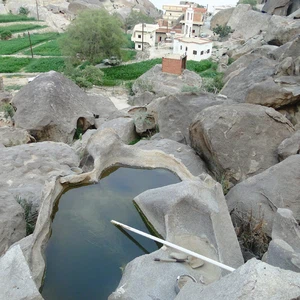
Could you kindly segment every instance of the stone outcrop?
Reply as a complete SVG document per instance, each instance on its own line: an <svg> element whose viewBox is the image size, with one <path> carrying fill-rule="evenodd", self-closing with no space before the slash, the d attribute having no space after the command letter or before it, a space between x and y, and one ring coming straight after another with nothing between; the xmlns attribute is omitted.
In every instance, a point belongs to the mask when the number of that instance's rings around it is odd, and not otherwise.
<svg viewBox="0 0 300 300"><path fill-rule="evenodd" d="M218 25L223 26L227 25L228 22L231 17L233 12L235 8L229 8L220 11L211 18L210 25L210 29L212 30Z"/></svg>
<svg viewBox="0 0 300 300"><path fill-rule="evenodd" d="M166 96L182 92L182 89L189 86L192 87L200 88L202 84L202 80L200 76L196 73L188 70L184 70L180 76L178 75L162 72L162 65L156 65L137 79L134 83L132 87L133 92L138 95L142 94L147 91L151 92L159 96Z"/></svg>
<svg viewBox="0 0 300 300"><path fill-rule="evenodd" d="M149 190L137 196L134 200L158 233L171 242L228 265L238 267L244 262L230 218L220 184L216 183L210 176L204 176L200 180L184 181L180 183L156 189ZM217 280L223 275L227 274L227 271L223 271L218 267L205 262L201 268L192 269L188 264L177 266L153 261L154 256L166 258L166 254L160 251L136 259L127 266L123 277L117 290L109 299L149 299L158 298L163 300L172 299L176 296L174 287L176 277L180 274L190 274L208 284ZM157 277L155 285L149 283L149 278ZM117 296L121 286L124 291L120 297ZM160 280L162 275L165 280ZM142 285L143 289L138 288Z"/></svg>
<svg viewBox="0 0 300 300"><path fill-rule="evenodd" d="M204 163L191 147L187 145L184 145L175 141L168 139L162 139L160 140L142 140L137 143L136 146L142 149L147 150L159 150L171 155L172 155L183 163L194 176L197 176L203 173L207 173L207 169Z"/></svg>
<svg viewBox="0 0 300 300"><path fill-rule="evenodd" d="M204 109L208 107L232 102L228 100L209 93L202 93L195 95L188 93L172 95L151 102L148 106L148 111L153 112L156 117L159 130L159 136L162 138L166 138L185 143L189 143L190 139L188 129L195 116Z"/></svg>
<svg viewBox="0 0 300 300"><path fill-rule="evenodd" d="M300 211L298 198L300 193L298 181L300 174L299 166L300 160L300 155L292 155L284 160L261 173L242 182L233 187L226 196L229 210L235 214L252 215L254 220L258 221L263 219L265 225L264 229L270 237L271 234L274 217L278 208L287 208L291 210L298 221L300 218L299 210Z"/></svg>
<svg viewBox="0 0 300 300"><path fill-rule="evenodd" d="M2 143L5 147L9 147L28 143L34 139L28 134L27 130L17 128L9 127L0 127L0 143Z"/></svg>
<svg viewBox="0 0 300 300"><path fill-rule="evenodd" d="M190 127L190 133L191 145L209 166L210 169L218 179L225 175L233 183L242 181L249 177L259 173L278 163L277 150L278 145L286 138L291 136L294 131L294 129L290 122L282 115L271 108L247 104L234 104L236 105L218 106L207 108L197 115Z"/></svg>
<svg viewBox="0 0 300 300"><path fill-rule="evenodd" d="M278 147L278 155L280 160L283 160L292 155L299 154L300 154L300 131L298 130L290 137L282 141L280 145Z"/></svg>
<svg viewBox="0 0 300 300"><path fill-rule="evenodd" d="M272 1L267 1L263 7L261 11L272 15L277 15L286 16L287 14L288 9L291 2L291 0L274 0Z"/></svg>
<svg viewBox="0 0 300 300"><path fill-rule="evenodd" d="M194 300L207 299L222 300L226 299L236 300L241 299L250 300L254 299L261 300L267 299L280 300L278 299L286 300L297 299L300 294L300 274L293 272L280 269L254 259L252 259L229 275L220 279L219 281L206 286L190 283L185 286L175 299L180 300L192 299Z"/></svg>
<svg viewBox="0 0 300 300"><path fill-rule="evenodd" d="M94 116L87 100L88 97L84 91L79 88L76 84L59 73L51 71L40 75L18 92L13 99L13 104L17 110L14 116L16 127L26 129L38 141L42 141L49 140L59 142L71 143L73 139L76 130L79 126L83 132L94 124Z"/></svg>
<svg viewBox="0 0 300 300"><path fill-rule="evenodd" d="M20 299L41 300L43 299L38 290L32 278L31 272L28 266L25 258L19 245L17 245L9 250L4 256L0 258L0 275L1 279L0 284L0 299L8 299L15 300Z"/></svg>
<svg viewBox="0 0 300 300"><path fill-rule="evenodd" d="M250 9L251 11L251 6L248 4L240 4L236 6L236 7L232 13L232 14L227 24L229 26L234 30L238 29L239 27L240 20L242 20L245 16Z"/></svg>

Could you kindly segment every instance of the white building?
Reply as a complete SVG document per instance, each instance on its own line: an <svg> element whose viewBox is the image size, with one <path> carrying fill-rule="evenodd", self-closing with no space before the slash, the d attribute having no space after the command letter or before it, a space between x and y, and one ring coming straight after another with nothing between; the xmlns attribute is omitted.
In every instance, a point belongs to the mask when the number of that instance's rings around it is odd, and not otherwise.
<svg viewBox="0 0 300 300"><path fill-rule="evenodd" d="M144 46L146 45L155 46L156 35L156 31L159 27L159 25L157 24L149 24L141 23L136 25L135 24L132 35L131 39L135 44L135 49L138 50L144 50Z"/></svg>
<svg viewBox="0 0 300 300"><path fill-rule="evenodd" d="M207 39L195 37L188 37L182 36L184 37L176 37L174 38L173 47L173 54L187 55L187 60L192 60L199 61L210 58L212 51L212 45L213 45L212 41L211 41Z"/></svg>

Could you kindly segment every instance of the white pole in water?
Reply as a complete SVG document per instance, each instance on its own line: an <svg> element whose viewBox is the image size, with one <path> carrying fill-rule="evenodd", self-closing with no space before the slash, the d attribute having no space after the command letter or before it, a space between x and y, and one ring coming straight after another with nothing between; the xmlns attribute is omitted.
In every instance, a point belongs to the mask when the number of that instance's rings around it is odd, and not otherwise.
<svg viewBox="0 0 300 300"><path fill-rule="evenodd" d="M128 230L153 240L170 247L197 258L199 258L207 262L229 271L232 272L236 269L233 268L216 261L199 254L182 247L156 237L126 225L111 219L111 223L124 228Z"/></svg>

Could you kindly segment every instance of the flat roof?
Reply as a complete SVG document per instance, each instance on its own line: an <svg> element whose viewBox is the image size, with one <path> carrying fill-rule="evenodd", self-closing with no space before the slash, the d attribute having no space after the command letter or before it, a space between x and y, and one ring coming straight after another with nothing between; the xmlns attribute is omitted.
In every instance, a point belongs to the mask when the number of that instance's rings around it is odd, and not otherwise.
<svg viewBox="0 0 300 300"><path fill-rule="evenodd" d="M176 39L182 42L186 43L190 43L203 44L212 43L212 41L208 39L196 37L186 37L182 36L184 37L177 37L173 38Z"/></svg>
<svg viewBox="0 0 300 300"><path fill-rule="evenodd" d="M168 53L170 54L165 54L167 55L163 56L163 58L174 59L179 60L183 58L183 56L179 54L172 53Z"/></svg>
<svg viewBox="0 0 300 300"><path fill-rule="evenodd" d="M135 25L133 31L139 31L150 32L154 31L159 28L159 25L157 24L146 24L144 23L143 29L142 27L142 23Z"/></svg>

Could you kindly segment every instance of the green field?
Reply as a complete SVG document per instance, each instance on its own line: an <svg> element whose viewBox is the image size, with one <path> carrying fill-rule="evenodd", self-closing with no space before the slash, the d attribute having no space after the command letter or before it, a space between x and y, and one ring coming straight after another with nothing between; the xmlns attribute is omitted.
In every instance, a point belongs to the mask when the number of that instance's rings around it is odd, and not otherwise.
<svg viewBox="0 0 300 300"><path fill-rule="evenodd" d="M10 14L4 15L6 14L1 14L0 17L0 23L16 22L20 21L24 22L25 21L38 21L34 18L30 18L24 15L16 15Z"/></svg>
<svg viewBox="0 0 300 300"><path fill-rule="evenodd" d="M25 31L36 29L46 28L48 26L33 24L14 24L16 25L12 25L0 27L0 34L5 31L10 31L12 33L24 32Z"/></svg>
<svg viewBox="0 0 300 300"><path fill-rule="evenodd" d="M8 55L16 53L22 50L30 47L29 39L27 35L26 37L18 38L5 41L0 41L0 55ZM54 33L50 32L51 33L37 34L32 34L31 37L31 41L32 45L35 45L48 40L56 39L58 35L58 33Z"/></svg>
<svg viewBox="0 0 300 300"><path fill-rule="evenodd" d="M46 56L60 56L62 55L60 49L58 45L57 40L51 40L53 41L49 41L41 45L39 45L33 48L33 52L35 55ZM27 50L22 53L26 55L31 55L31 51L29 50Z"/></svg>

